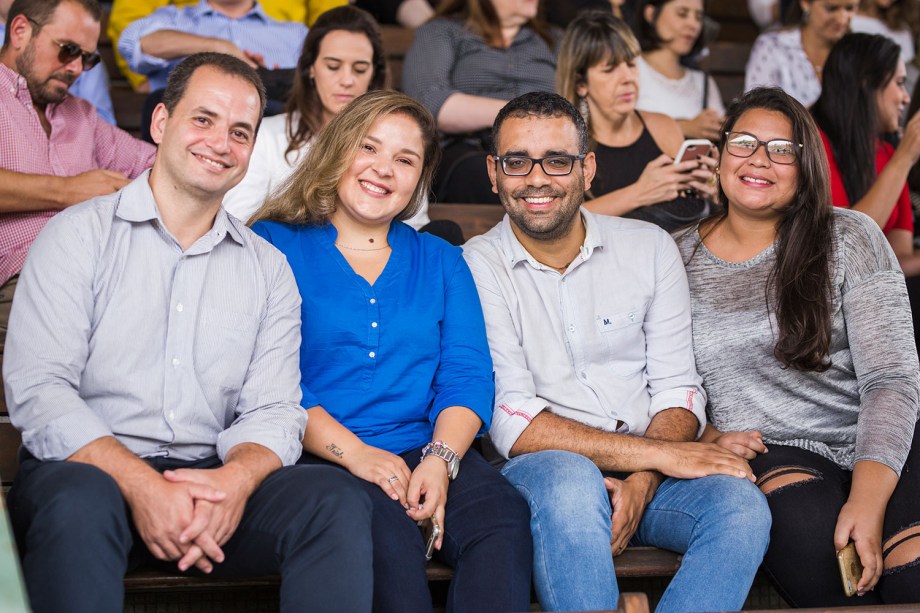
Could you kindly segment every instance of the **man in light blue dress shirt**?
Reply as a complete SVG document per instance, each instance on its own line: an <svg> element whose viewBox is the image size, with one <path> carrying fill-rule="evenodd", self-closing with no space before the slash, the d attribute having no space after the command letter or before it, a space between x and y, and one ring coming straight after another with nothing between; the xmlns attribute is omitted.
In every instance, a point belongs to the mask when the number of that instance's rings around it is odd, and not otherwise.
<svg viewBox="0 0 920 613"><path fill-rule="evenodd" d="M499 112L493 130L493 155L488 157L488 173L507 213L502 223L463 247L481 298L495 373L496 394L490 438L505 461L501 470L531 504L535 590L544 611L616 609L615 558L628 544L660 547L684 554L683 563L659 603L658 611L721 611L741 608L769 540L770 512L746 462L714 445L693 442L705 425L705 397L692 352L689 291L684 268L672 238L658 227L641 221L592 214L580 206L596 172L596 160L588 148L587 124L577 110L560 95L534 92L514 99Z"/></svg>
<svg viewBox="0 0 920 613"><path fill-rule="evenodd" d="M152 131L159 148L154 166L122 190L67 209L47 223L28 255L13 304L4 363L4 379L11 421L22 433L21 465L8 500L34 611L121 612L124 574L144 562L221 576L281 574L281 610L370 610L372 584L369 500L348 475L331 467L293 466L301 453L306 414L299 406L300 295L284 256L220 208L223 195L244 176L266 100L257 73L237 58L213 53L192 55L173 72L162 103L154 110Z"/></svg>
<svg viewBox="0 0 920 613"><path fill-rule="evenodd" d="M254 67L277 68L295 68L307 30L303 23L277 21L267 15L259 3L252 0L201 0L197 5L182 7L167 5L125 27L118 41L118 49L132 70L148 77L152 92L164 87L169 73L182 58L194 52L217 51L239 57Z"/></svg>

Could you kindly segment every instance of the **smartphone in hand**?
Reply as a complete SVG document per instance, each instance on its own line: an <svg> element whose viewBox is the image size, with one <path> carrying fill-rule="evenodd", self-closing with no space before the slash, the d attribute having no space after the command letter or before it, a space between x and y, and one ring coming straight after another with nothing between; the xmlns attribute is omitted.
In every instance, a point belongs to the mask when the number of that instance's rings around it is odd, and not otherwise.
<svg viewBox="0 0 920 613"><path fill-rule="evenodd" d="M712 143L705 139L688 139L683 142L677 154L674 159L675 164L688 161L693 161L702 156L709 156L712 147Z"/></svg>
<svg viewBox="0 0 920 613"><path fill-rule="evenodd" d="M856 594L858 584L863 572L863 567L855 547L855 543L851 541L844 548L837 553L837 558L842 580L844 592L848 598Z"/></svg>
<svg viewBox="0 0 920 613"><path fill-rule="evenodd" d="M425 556L427 561L430 561L432 557L435 543L441 534L441 528L434 516L417 522L426 545Z"/></svg>

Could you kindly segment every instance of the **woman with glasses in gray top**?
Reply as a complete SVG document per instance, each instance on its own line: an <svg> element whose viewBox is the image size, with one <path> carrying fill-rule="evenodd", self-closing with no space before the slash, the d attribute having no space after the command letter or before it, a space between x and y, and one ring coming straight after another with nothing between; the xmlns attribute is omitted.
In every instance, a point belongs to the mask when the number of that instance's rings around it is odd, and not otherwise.
<svg viewBox="0 0 920 613"><path fill-rule="evenodd" d="M695 358L709 398L707 413L711 422L701 440L716 443L748 459L773 513L771 541L763 566L792 606L827 606L920 601L920 451L916 445L920 376L904 279L893 253L876 222L859 212L831 207L827 163L816 126L802 105L778 88L757 88L730 105L721 141L720 199L725 211L676 236L690 283ZM851 586L862 598L853 601L844 596L836 554L852 542L864 569Z"/></svg>

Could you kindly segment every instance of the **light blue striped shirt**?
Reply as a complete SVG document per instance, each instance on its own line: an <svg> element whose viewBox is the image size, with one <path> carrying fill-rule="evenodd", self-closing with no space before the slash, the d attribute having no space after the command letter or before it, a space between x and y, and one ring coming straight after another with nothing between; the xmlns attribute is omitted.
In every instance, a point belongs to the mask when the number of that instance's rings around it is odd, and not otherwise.
<svg viewBox="0 0 920 613"><path fill-rule="evenodd" d="M113 435L137 456L193 460L216 455L222 459L238 443L253 442L273 450L286 466L299 458L307 414L299 406L300 295L285 257L221 209L212 228L185 252L162 223L145 172L122 190L64 210L48 223L32 246L20 277L10 319L4 359L4 380L11 421L22 433L25 447L40 460L63 460L95 439Z"/></svg>
<svg viewBox="0 0 920 613"><path fill-rule="evenodd" d="M156 31L171 30L207 37L228 40L243 50L261 54L268 68L295 68L308 29L302 23L278 21L268 16L257 1L250 11L240 18L233 19L216 10L205 0L201 0L197 5L182 7L171 5L165 6L127 26L118 40L118 49L132 70L148 77L152 91L164 88L168 75L182 59L168 60L142 53L140 41L143 37Z"/></svg>

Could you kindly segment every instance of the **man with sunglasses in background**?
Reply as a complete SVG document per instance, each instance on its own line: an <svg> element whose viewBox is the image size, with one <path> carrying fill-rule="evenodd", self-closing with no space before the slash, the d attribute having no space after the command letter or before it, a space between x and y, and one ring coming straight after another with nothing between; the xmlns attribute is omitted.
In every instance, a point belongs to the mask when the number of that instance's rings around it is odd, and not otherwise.
<svg viewBox="0 0 920 613"><path fill-rule="evenodd" d="M522 493L531 505L534 548L534 581L541 607L546 611L615 609L618 601L614 559L628 544L654 546L685 554L680 569L663 596L658 610L677 611L737 610L741 608L769 541L770 512L746 461L714 445L693 442L705 427L705 397L692 352L689 290L682 262L671 236L651 223L592 214L580 206L597 170L584 119L572 105L557 94L533 92L514 99L499 112L492 129L493 153L487 160L489 177L507 213L501 224L466 244L463 251L479 289L495 371L496 395L490 440L505 461L501 471Z"/></svg>
<svg viewBox="0 0 920 613"><path fill-rule="evenodd" d="M2 362L9 313L19 273L31 244L44 225L57 211L92 198L118 190L152 164L156 149L102 120L86 100L69 95L69 88L82 73L99 63L97 47L102 10L97 0L15 0L9 10L6 37L0 52L0 243L0 366ZM0 393L0 412L7 410L4 398Z"/></svg>
<svg viewBox="0 0 920 613"><path fill-rule="evenodd" d="M114 109L109 89L110 84L105 65L99 64L80 75L69 90L71 95L83 98L93 104L98 114L110 124L116 125ZM5 36L6 22L12 0L0 0L0 46Z"/></svg>

